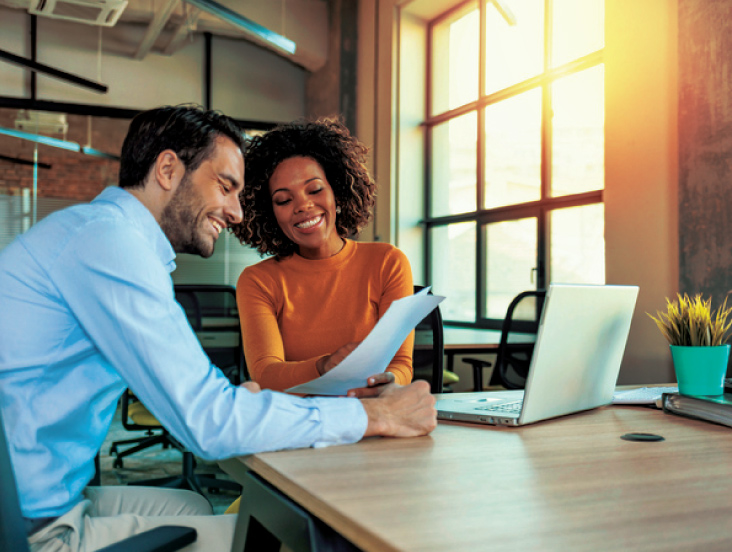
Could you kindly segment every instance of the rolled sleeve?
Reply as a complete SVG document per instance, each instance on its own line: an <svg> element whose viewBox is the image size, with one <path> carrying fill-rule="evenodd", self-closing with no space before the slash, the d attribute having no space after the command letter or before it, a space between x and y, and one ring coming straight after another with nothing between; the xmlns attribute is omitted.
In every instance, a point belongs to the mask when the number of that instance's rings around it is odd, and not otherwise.
<svg viewBox="0 0 732 552"><path fill-rule="evenodd" d="M316 404L320 413L321 429L321 436L312 446L317 448L341 444L349 444L359 441L365 434L368 422L366 413L359 399L341 398L335 399L321 398L319 399L309 399Z"/></svg>

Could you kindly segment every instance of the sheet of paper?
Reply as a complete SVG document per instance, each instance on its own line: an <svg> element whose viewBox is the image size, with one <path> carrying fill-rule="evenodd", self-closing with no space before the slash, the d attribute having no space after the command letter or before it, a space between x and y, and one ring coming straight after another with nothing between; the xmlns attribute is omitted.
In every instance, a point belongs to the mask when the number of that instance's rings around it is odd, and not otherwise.
<svg viewBox="0 0 732 552"><path fill-rule="evenodd" d="M369 376L385 371L397 351L414 327L442 301L445 297L428 294L428 287L413 295L394 301L366 338L336 367L317 379L289 388L286 392L316 395L344 395L350 389L366 386L366 381Z"/></svg>

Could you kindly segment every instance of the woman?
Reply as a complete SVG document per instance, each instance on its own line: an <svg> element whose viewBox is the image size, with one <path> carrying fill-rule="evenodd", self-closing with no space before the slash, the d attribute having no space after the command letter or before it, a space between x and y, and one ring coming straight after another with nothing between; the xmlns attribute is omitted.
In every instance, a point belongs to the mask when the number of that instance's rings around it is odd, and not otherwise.
<svg viewBox="0 0 732 552"><path fill-rule="evenodd" d="M411 268L405 255L392 245L381 243L358 243L351 240L369 221L375 200L375 185L365 166L366 147L340 122L332 119L284 125L252 140L245 155L245 188L242 194L243 222L231 229L241 241L272 257L244 270L236 286L247 366L253 379L264 388L283 390L316 378L333 368L365 338L393 301L413 293ZM412 378L413 333L402 345L385 372L368 378L366 387L350 391L349 395L361 397L378 394L380 385L389 383L408 384Z"/></svg>

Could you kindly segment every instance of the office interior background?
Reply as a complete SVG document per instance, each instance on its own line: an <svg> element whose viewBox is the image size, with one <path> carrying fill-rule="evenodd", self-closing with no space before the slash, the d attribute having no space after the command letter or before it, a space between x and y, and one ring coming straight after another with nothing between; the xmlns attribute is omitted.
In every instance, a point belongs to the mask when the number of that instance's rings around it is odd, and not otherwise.
<svg viewBox="0 0 732 552"><path fill-rule="evenodd" d="M250 134L302 117L341 115L354 133L371 148L370 167L380 187L373 221L359 239L392 242L410 258L416 283L430 284L444 296L443 317L454 325L495 328L512 295L556 281L639 285L641 290L618 383L674 382L668 345L646 313L654 313L678 292L703 293L719 306L732 286L732 39L728 30L732 7L731 0L238 0L234 1L128 0L114 25L78 3L115 5L115 1L58 0L55 14L33 14L36 0L0 0L0 128L53 137L61 142L51 145L0 132L0 248L53 210L91 199L106 186L116 184L118 162L104 154L117 156L130 119L137 111L165 104L198 103L237 118ZM261 258L225 233L210 260L180 255L174 282L235 284L241 269ZM223 6L295 42L295 53L285 52L227 18L209 12L211 5ZM467 369L457 363L466 389L471 388ZM28 66L42 65L34 77Z"/></svg>

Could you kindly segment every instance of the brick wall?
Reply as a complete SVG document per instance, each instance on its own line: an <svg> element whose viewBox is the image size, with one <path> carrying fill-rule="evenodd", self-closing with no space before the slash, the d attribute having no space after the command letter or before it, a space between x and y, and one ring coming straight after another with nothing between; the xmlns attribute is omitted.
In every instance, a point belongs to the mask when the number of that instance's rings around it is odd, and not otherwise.
<svg viewBox="0 0 732 552"><path fill-rule="evenodd" d="M52 165L50 169L38 168L38 197L85 201L89 201L105 187L117 183L119 165L117 161L103 159L50 146L38 144L38 162ZM88 116L68 115L68 129L65 139L111 154L118 155L130 121L97 117L93 118L91 124L91 142L88 138ZM33 167L19 164L0 158L0 195L20 195L22 188L30 188L33 184ZM0 134L0 155L33 161L35 143ZM0 109L0 127L14 128L18 110L12 109ZM52 134L54 138L64 138L58 134Z"/></svg>

